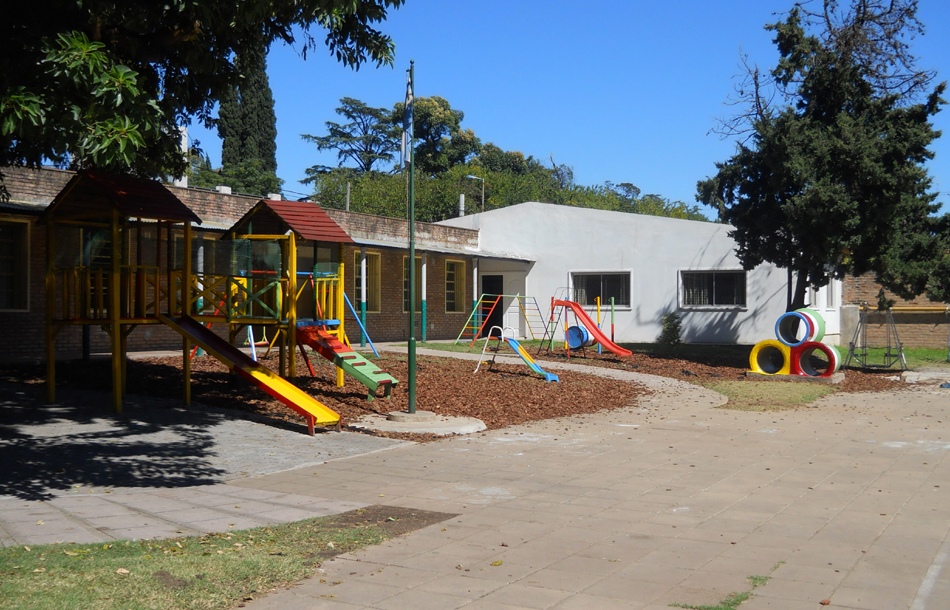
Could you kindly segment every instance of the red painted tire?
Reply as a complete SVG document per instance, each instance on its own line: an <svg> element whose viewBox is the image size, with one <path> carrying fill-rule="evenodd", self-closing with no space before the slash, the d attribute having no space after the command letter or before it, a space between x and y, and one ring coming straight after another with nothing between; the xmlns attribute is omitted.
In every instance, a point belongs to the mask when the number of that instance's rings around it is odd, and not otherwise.
<svg viewBox="0 0 950 610"><path fill-rule="evenodd" d="M830 377L837 371L840 365L840 357L836 349L821 342L810 341L791 348L790 374L808 377ZM811 363L811 356L817 351L822 352L826 357L828 364L825 370L817 370Z"/></svg>

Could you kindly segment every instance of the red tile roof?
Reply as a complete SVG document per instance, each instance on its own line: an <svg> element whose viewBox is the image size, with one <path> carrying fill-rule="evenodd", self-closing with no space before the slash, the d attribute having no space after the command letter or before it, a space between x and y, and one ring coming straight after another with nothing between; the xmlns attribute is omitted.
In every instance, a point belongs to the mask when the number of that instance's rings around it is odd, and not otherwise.
<svg viewBox="0 0 950 610"><path fill-rule="evenodd" d="M279 216L298 236L308 240L337 243L354 243L353 239L316 203L308 202L265 200L261 201L236 224L240 225L257 211L261 206L265 206Z"/></svg>
<svg viewBox="0 0 950 610"><path fill-rule="evenodd" d="M54 199L44 214L70 215L74 213L93 212L111 213L112 208L118 208L120 214L127 218L138 218L160 220L201 222L200 218L183 203L160 182L126 175L112 174L95 169L80 171L72 178Z"/></svg>

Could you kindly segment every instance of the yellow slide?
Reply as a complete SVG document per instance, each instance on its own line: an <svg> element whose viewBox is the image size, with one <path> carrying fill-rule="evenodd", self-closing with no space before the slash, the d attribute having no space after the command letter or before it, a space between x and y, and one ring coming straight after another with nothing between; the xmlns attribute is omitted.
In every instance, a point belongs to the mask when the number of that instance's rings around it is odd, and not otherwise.
<svg viewBox="0 0 950 610"><path fill-rule="evenodd" d="M307 419L309 433L313 435L314 425L339 425L340 415L294 385L255 361L249 356L216 335L212 331L188 316L172 319L160 314L160 318L164 323L189 340L198 345L214 357L242 376L250 383L260 388Z"/></svg>

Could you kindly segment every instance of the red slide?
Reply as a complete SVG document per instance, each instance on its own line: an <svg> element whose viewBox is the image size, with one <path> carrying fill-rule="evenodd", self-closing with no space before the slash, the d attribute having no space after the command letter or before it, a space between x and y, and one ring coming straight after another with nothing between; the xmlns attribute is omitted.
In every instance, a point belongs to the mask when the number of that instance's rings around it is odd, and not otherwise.
<svg viewBox="0 0 950 610"><path fill-rule="evenodd" d="M573 301L561 300L557 300L553 303L555 307L562 306L570 308L594 339L605 349L621 357L632 355L632 352L620 347L614 343L605 335L601 331L593 320L588 315L581 305Z"/></svg>

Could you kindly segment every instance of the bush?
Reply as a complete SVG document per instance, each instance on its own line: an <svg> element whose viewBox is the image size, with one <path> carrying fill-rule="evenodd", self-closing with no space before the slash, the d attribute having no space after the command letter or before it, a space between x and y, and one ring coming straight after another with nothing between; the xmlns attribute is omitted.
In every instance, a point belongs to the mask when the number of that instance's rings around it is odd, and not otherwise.
<svg viewBox="0 0 950 610"><path fill-rule="evenodd" d="M682 343L681 336L681 331L682 321L679 315L675 312L671 312L661 318L662 330L657 341L658 344L670 347L674 347Z"/></svg>

